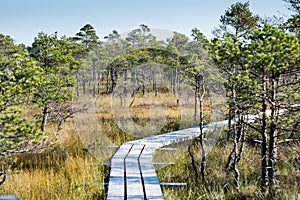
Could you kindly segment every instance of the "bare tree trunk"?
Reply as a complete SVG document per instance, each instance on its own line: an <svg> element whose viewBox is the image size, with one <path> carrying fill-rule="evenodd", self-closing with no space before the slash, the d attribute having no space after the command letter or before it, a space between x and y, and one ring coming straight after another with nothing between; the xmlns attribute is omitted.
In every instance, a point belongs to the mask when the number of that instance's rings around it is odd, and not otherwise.
<svg viewBox="0 0 300 200"><path fill-rule="evenodd" d="M92 94L94 98L96 95L96 71L95 66L95 62L93 59L92 74Z"/></svg>
<svg viewBox="0 0 300 200"><path fill-rule="evenodd" d="M116 72L113 68L113 67L110 68L110 72L111 86L111 92L113 92L115 88L116 84L115 80L116 82Z"/></svg>
<svg viewBox="0 0 300 200"><path fill-rule="evenodd" d="M239 178L240 174L238 168L237 169L238 157L238 146L239 140L236 125L237 127L236 122L235 122L233 126L234 126L234 145L233 152L234 158L233 163L231 167L231 168L234 172L235 176L235 186L238 191L239 189ZM233 114L236 115L236 113ZM237 122L240 123L240 122L241 121ZM235 121L235 118L234 119Z"/></svg>
<svg viewBox="0 0 300 200"><path fill-rule="evenodd" d="M43 109L42 115L42 119L41 130L43 133L45 130L45 128L47 123L48 113L48 108L49 110L48 106L45 106Z"/></svg>
<svg viewBox="0 0 300 200"><path fill-rule="evenodd" d="M270 109L271 109L271 113L270 120L271 120L269 136L270 137L269 146L269 153L268 172L268 177L270 182L270 186L269 187L271 195L275 195L276 191L276 184L277 186L276 180L276 176L275 171L277 160L277 137L276 122L274 121L278 121L275 119L279 117L276 116L276 109L277 111L276 105L277 85L276 81L273 78L272 83L272 101Z"/></svg>
<svg viewBox="0 0 300 200"><path fill-rule="evenodd" d="M198 171L195 160L193 153L191 149L192 145L193 147L194 141L190 146L189 144L188 151L191 158L192 164L192 166L195 172L195 180L197 186L199 182L199 176ZM194 145L197 145L197 141L196 144Z"/></svg>
<svg viewBox="0 0 300 200"><path fill-rule="evenodd" d="M271 123L270 128L270 136L269 147L269 151L268 176L270 183L270 189L274 191L276 188L276 176L275 172L277 160L277 134L276 127L275 123Z"/></svg>
<svg viewBox="0 0 300 200"><path fill-rule="evenodd" d="M229 140L231 131L234 131L233 132L234 145L232 150L228 158L228 160L226 164L225 169L229 173L232 168L233 170L232 166L230 167L231 162L233 158L236 158L237 154L237 147L238 143L237 136L237 126L236 122L237 114L236 106L237 108L236 101L236 97L235 84L232 84L231 89L230 107L229 116L229 120L228 125L231 125L228 128L227 140ZM234 129L232 130L231 130L231 126ZM233 124L232 122L233 119Z"/></svg>
<svg viewBox="0 0 300 200"><path fill-rule="evenodd" d="M143 82L142 89L142 94L144 97L145 93L145 84Z"/></svg>
<svg viewBox="0 0 300 200"><path fill-rule="evenodd" d="M205 92L205 85L203 77L199 74L198 73L195 77L196 84L195 97L195 113L197 110L197 97L199 97L199 104L200 108L199 115L199 121L200 130L199 141L201 149L201 157L202 155L200 170L201 178L204 183L206 180L206 152L204 140L203 123L203 100ZM195 161L190 148L192 147L190 145L189 147L189 153L191 157L192 161L192 163L196 176L196 182L198 182L198 171L196 167ZM200 84L201 86L201 96L200 93Z"/></svg>
<svg viewBox="0 0 300 200"><path fill-rule="evenodd" d="M268 177L267 170L268 168L267 157L267 117L266 113L267 107L266 101L267 95L266 80L266 76L264 73L263 78L263 83L262 81L263 88L262 111L261 109L262 114L262 122L261 133L262 137L261 156L261 189L262 193L265 193L268 185Z"/></svg>
<svg viewBox="0 0 300 200"><path fill-rule="evenodd" d="M78 98L79 96L79 83L80 81L78 75L78 71L76 74L76 94Z"/></svg>
<svg viewBox="0 0 300 200"><path fill-rule="evenodd" d="M234 170L235 176L235 185L237 190L239 190L239 181L240 175L239 171L237 167L237 165L242 157L243 151L244 151L245 137L246 130L244 128L243 119L241 119L240 122L242 127L241 128L241 135L239 139L239 140L241 139L240 143L241 141L240 147L238 153L235 157L234 162L232 168Z"/></svg>
<svg viewBox="0 0 300 200"><path fill-rule="evenodd" d="M237 100L236 93L236 88L235 84L232 84L231 91L231 100L230 113L230 118L232 117L231 121L230 119L231 126L233 129L233 148L228 158L225 169L226 169L227 173L229 173L232 169L235 175L234 177L235 183L235 185L236 189L239 190L239 180L240 174L238 169L237 166L239 159L238 147L240 139L242 128L242 120L240 116L238 116L237 111L237 105L236 98ZM227 139L229 140L230 135L228 133L228 137ZM231 131L231 130L232 129L228 130Z"/></svg>
<svg viewBox="0 0 300 200"><path fill-rule="evenodd" d="M229 105L228 120L228 126L227 137L227 141L231 140L230 139L231 134L232 122L231 124L232 118L232 105L230 101ZM229 98L229 95L227 91L226 94L226 98ZM230 100L232 100L231 97ZM232 87L231 90L232 92Z"/></svg>
<svg viewBox="0 0 300 200"><path fill-rule="evenodd" d="M198 111L197 113L198 107L198 103L197 105L198 101L199 87L199 85L197 81L196 82L196 86L194 98L195 99L194 102L194 121L196 124L197 120L197 115Z"/></svg>
<svg viewBox="0 0 300 200"><path fill-rule="evenodd" d="M154 71L153 72L153 88L155 95L156 97L157 95L157 88L156 75Z"/></svg>
<svg viewBox="0 0 300 200"><path fill-rule="evenodd" d="M266 131L263 131L262 134L262 139L261 156L261 189L264 194L266 191L267 186L268 182L267 167L267 136ZM265 127L265 123L263 121L263 125L261 126ZM266 120L262 120L264 121Z"/></svg>
<svg viewBox="0 0 300 200"><path fill-rule="evenodd" d="M106 94L110 93L109 92L109 70L107 70L106 79Z"/></svg>
<svg viewBox="0 0 300 200"><path fill-rule="evenodd" d="M227 137L227 141L231 140L230 139L232 129L231 131L232 124L231 121L232 123L232 110L233 109L229 108L228 119L228 126Z"/></svg>
<svg viewBox="0 0 300 200"><path fill-rule="evenodd" d="M84 94L86 94L86 81L85 76L82 81L83 93Z"/></svg>
<svg viewBox="0 0 300 200"><path fill-rule="evenodd" d="M199 138L201 147L201 154L202 156L201 167L200 174L201 172L202 181L205 181L206 179L206 152L204 140L203 125L203 99L205 92L205 86L204 81L202 76L202 81L201 85L202 87L201 94L199 100L200 111L199 115L200 125L200 134Z"/></svg>
<svg viewBox="0 0 300 200"><path fill-rule="evenodd" d="M242 155L243 153L246 140L247 125L244 123L244 119L243 118L241 122L243 124L241 124L242 126L240 140L241 140L241 144L239 150L238 156L237 159L237 163L239 162L242 157Z"/></svg>
<svg viewBox="0 0 300 200"><path fill-rule="evenodd" d="M142 79L142 94L144 97L145 94L146 85L145 87L146 80L146 74L145 76L146 72L144 68L143 70Z"/></svg>
<svg viewBox="0 0 300 200"><path fill-rule="evenodd" d="M173 82L173 93L176 97L177 91L177 85L178 71L176 68L173 73L174 73Z"/></svg>
<svg viewBox="0 0 300 200"><path fill-rule="evenodd" d="M230 153L228 157L227 162L225 167L225 171L229 173L230 169L230 165L233 158L234 152L234 147L233 149Z"/></svg>

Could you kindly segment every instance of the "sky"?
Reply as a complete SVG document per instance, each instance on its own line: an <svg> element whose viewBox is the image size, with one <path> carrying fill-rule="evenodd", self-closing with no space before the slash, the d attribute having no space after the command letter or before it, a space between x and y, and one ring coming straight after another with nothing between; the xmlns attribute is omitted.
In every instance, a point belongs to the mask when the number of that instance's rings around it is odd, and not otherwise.
<svg viewBox="0 0 300 200"><path fill-rule="evenodd" d="M159 28L178 32L190 35L192 29L197 28L209 38L214 37L211 33L214 27L218 26L220 17L230 5L236 3L236 0L0 0L0 34L9 35L14 39L16 43L23 43L30 46L38 33L42 31L49 34L56 32L60 35L73 36L87 23L92 24L101 40L105 36L112 32L112 30L116 30L120 33L124 33L136 28L141 24L145 24L151 28ZM282 16L287 16L290 14L286 6L286 3L281 0L249 0L250 4L250 10L261 17ZM238 2L246 2L245 0L241 0Z"/></svg>

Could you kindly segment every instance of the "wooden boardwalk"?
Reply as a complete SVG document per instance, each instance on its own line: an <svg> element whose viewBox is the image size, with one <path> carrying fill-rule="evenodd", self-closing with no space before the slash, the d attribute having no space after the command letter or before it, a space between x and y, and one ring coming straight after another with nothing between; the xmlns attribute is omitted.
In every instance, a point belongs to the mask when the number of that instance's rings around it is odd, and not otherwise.
<svg viewBox="0 0 300 200"><path fill-rule="evenodd" d="M107 200L133 199L155 199L157 200L164 199L161 189L159 180L158 180L152 160L155 150L162 147L194 139L200 135L200 128L197 127L187 129L171 132L159 135L152 136L137 140L128 142L122 145L111 159L111 168L108 186L108 191ZM225 126L228 124L228 120L222 121L203 126L203 132L216 127Z"/></svg>
<svg viewBox="0 0 300 200"><path fill-rule="evenodd" d="M164 199L161 189L159 181L156 174L152 160L155 149L165 146L189 140L199 136L200 132L199 127L198 127L153 136L142 139L129 142L123 144L111 159L111 169L108 187L108 191L107 200L133 199Z"/></svg>

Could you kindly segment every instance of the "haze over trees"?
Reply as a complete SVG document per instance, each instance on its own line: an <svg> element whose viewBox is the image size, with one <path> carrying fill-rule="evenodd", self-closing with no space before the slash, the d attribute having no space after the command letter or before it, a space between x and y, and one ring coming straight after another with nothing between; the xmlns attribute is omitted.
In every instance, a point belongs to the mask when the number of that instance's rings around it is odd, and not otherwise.
<svg viewBox="0 0 300 200"><path fill-rule="evenodd" d="M223 95L226 102L222 107L223 118L228 120L228 128L217 138L231 149L222 167L229 177L233 173L233 185L237 192L245 184L241 180L246 172L240 165L250 148L256 149L260 154L259 171L255 175L260 182L262 196L270 199L277 198L282 186L279 180L283 177L282 166L287 165L294 174L299 166L300 78L300 45L299 41L300 13L300 0L283 0L294 13L288 20L272 24L251 12L249 2L243 3L238 2L230 6L220 17L220 24L214 31L216 37L209 41L197 27L191 31L191 37L176 32L165 41L158 41L147 25L143 24L128 33L126 37L122 37L115 29L101 40L91 24L84 25L75 36L70 37L39 32L31 46L27 47L21 44L16 44L10 36L0 34L0 171L8 171L13 169L17 156L21 154L46 151L56 145L55 141L63 128L63 124L87 108L72 106L72 100L85 96L90 96L97 99L110 95L120 103L120 108L133 105L138 94L144 96L151 93L155 98L161 93L169 93L173 95L171 100L178 105L183 104L181 97L188 87L193 88L193 94L189 94L194 104L191 125L200 125L200 137L188 147L197 185L205 185L206 191L212 189L210 171L205 170L210 161L207 155L207 136L203 132L203 126L213 121L213 112L214 97ZM221 84L225 89L224 94L220 94ZM296 160L291 161L287 153L291 154ZM199 151L201 156L197 159L195 151ZM204 112L204 107L209 108L210 112ZM50 129L48 125L55 126L55 130ZM258 115L255 119L249 114ZM199 142L200 148L196 148ZM254 165L252 161L248 165ZM196 159L200 160L198 165Z"/></svg>

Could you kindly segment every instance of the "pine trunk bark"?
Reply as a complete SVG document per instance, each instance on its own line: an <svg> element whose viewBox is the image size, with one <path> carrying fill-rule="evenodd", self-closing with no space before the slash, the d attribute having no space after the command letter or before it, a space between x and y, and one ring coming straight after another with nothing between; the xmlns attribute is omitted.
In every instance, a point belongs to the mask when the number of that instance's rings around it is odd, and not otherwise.
<svg viewBox="0 0 300 200"><path fill-rule="evenodd" d="M195 173L195 182L197 186L199 182L199 175L195 159L191 148L194 144L193 142L190 146L189 144L188 151L191 158L192 163L191 163ZM195 145L197 146L197 141Z"/></svg>
<svg viewBox="0 0 300 200"><path fill-rule="evenodd" d="M201 85L202 87L201 94L199 100L200 111L199 115L200 125L200 137L199 137L201 148L202 161L201 162L201 169L200 171L202 179L204 182L206 179L206 152L204 140L203 123L203 100L205 92L205 87L203 78L202 77L202 81Z"/></svg>
<svg viewBox="0 0 300 200"><path fill-rule="evenodd" d="M261 156L261 189L262 193L265 193L268 185L268 173L267 175L268 164L267 159L268 161L267 154L267 117L266 113L267 107L266 101L267 103L266 97L267 99L267 88L266 84L267 79L265 74L264 73L262 81L263 89L262 108L261 112L262 114L262 122L261 133L262 137Z"/></svg>
<svg viewBox="0 0 300 200"><path fill-rule="evenodd" d="M277 159L277 135L276 124L277 118L276 113L277 109L276 105L277 85L277 83L273 78L272 83L272 90L271 105L270 110L271 108L271 114L270 119L271 121L269 135L270 140L269 143L269 153L268 172L268 176L270 183L269 191L272 195L276 193L276 174L275 174Z"/></svg>
<svg viewBox="0 0 300 200"><path fill-rule="evenodd" d="M199 89L199 85L196 81L196 86L194 98L194 121L196 124L197 120L197 115L198 111L197 113L198 107L198 99Z"/></svg>

